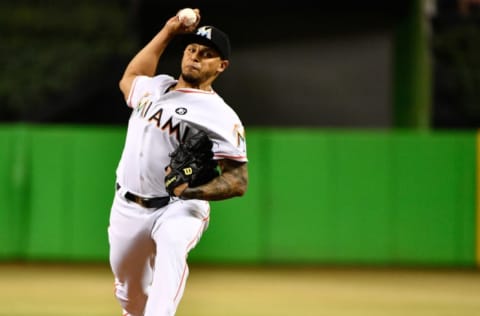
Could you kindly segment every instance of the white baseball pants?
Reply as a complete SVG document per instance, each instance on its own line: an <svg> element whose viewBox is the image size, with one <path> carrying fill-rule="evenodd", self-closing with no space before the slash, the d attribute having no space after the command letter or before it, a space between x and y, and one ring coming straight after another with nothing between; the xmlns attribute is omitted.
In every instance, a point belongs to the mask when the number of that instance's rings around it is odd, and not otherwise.
<svg viewBox="0 0 480 316"><path fill-rule="evenodd" d="M173 316L183 294L189 271L186 259L190 250L197 244L208 225L210 208L208 202L197 200L176 200L161 209L147 209L122 197L121 190L116 192L111 210L108 231L110 250L110 264L115 280L115 295L122 307L125 316Z"/></svg>

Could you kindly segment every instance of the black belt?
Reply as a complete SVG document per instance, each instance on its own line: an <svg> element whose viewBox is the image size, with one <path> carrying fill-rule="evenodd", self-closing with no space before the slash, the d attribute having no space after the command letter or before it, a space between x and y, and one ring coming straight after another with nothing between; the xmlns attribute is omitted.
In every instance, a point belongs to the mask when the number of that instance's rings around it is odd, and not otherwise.
<svg viewBox="0 0 480 316"><path fill-rule="evenodd" d="M169 196L164 197L146 198L141 197L127 191L124 195L124 197L128 200L132 201L146 208L159 208L163 207L168 204L170 200ZM116 190L120 189L120 186L117 182L116 186Z"/></svg>

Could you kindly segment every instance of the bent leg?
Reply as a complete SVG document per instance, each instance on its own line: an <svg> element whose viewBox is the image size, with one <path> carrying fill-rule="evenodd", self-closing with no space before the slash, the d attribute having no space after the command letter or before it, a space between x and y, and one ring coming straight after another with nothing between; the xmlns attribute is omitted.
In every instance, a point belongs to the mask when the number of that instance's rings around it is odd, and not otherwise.
<svg viewBox="0 0 480 316"><path fill-rule="evenodd" d="M188 273L187 257L189 252L198 242L208 223L208 204L202 203L182 201L178 201L170 205L168 210L157 222L152 233L152 236L156 244L156 250L155 265L150 294L147 303L145 311L145 316L173 316L177 308L179 302L183 294ZM199 207L204 209L200 212L197 211Z"/></svg>

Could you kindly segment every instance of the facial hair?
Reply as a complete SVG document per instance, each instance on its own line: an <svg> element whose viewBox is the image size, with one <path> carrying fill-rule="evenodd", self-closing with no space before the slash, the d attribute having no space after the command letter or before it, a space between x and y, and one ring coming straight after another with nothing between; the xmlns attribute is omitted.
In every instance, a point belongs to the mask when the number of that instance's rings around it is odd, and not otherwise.
<svg viewBox="0 0 480 316"><path fill-rule="evenodd" d="M183 80L188 83L192 85L198 85L200 82L200 78L187 74L183 73L181 75Z"/></svg>

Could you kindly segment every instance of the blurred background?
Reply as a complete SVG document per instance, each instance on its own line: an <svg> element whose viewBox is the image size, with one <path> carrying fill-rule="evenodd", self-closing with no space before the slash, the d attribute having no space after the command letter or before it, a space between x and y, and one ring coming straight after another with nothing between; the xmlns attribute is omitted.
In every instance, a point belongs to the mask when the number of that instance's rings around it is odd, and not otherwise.
<svg viewBox="0 0 480 316"><path fill-rule="evenodd" d="M246 2L231 4L224 1L209 0L201 4L203 23L220 25L231 37L233 49L231 68L218 83L218 89L235 108L248 126L374 128L388 128L407 127L429 129L454 128L471 129L476 127L480 119L478 89L478 1L473 0L359 1L328 2L314 5L307 1L288 1L266 2L261 6ZM62 123L124 125L129 114L122 104L117 82L132 55L148 41L179 8L196 4L188 1L165 2L152 0L60 1L20 1L0 3L2 59L4 64L0 77L1 122ZM174 75L178 74L179 48L173 43L161 65L161 69Z"/></svg>
<svg viewBox="0 0 480 316"><path fill-rule="evenodd" d="M181 7L200 7L203 24L214 24L229 34L233 50L230 67L213 86L237 112L246 126L250 181L245 197L212 203L211 223L198 246L188 256L193 271L179 315L307 315L479 315L480 297L478 266L480 261L478 137L480 122L480 0L322 1L314 4L307 0L264 2L124 0L18 0L0 2L0 271L0 315L117 315L119 307L113 299L108 261L107 225L114 192L115 170L121 155L129 114L117 84L129 61ZM159 71L178 76L182 47L174 40L159 64Z"/></svg>
<svg viewBox="0 0 480 316"><path fill-rule="evenodd" d="M199 246L191 254L191 263L274 264L476 267L478 254L477 185L477 129L480 124L480 0L330 1L313 4L309 1L280 1L260 3L215 1L93 0L21 0L0 2L0 57L3 62L0 77L0 257L2 261L108 262L107 230L109 210L114 192L115 170L123 145L129 113L117 85L128 60L182 7L200 7L203 24L215 24L230 35L233 50L230 69L218 79L215 88L241 117L246 127L251 184L244 198L212 203L212 223ZM159 71L178 76L181 47L174 41L159 64Z"/></svg>

